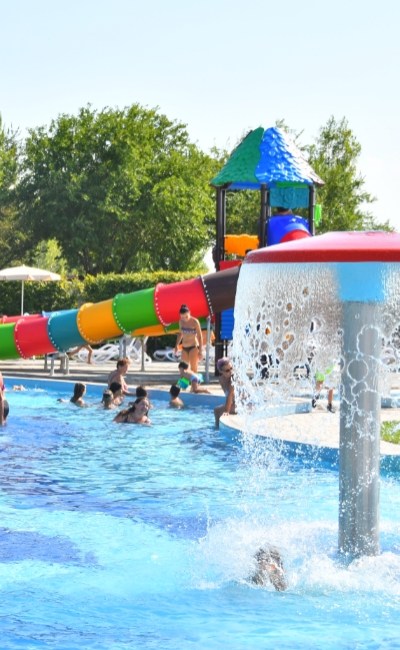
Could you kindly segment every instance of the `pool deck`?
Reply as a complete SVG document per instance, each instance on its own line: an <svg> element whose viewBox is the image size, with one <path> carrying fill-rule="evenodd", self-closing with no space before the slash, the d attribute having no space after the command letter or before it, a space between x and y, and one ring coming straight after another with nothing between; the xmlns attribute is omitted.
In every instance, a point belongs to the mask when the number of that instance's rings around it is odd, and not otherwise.
<svg viewBox="0 0 400 650"><path fill-rule="evenodd" d="M251 434L275 439L290 443L330 449L339 449L339 419L338 404L336 404L337 412L333 414L326 411L323 404L308 412L281 415L265 418L251 423ZM55 367L54 375L50 376L49 369L45 370L43 359L2 361L0 367L7 385L7 377L18 379L23 385L24 379L51 380L75 382L80 381L90 384L106 385L108 374L117 366L115 361L92 365L79 361L71 360L69 364L69 375L63 374L58 361ZM168 391L170 386L178 380L177 363L153 361L145 364L144 371L136 361L131 364L127 378L128 384L132 386L143 385L152 390ZM238 433L246 430L245 421L238 415L221 417L221 431ZM221 398L216 403L223 403L224 395L211 367L209 381L206 385L214 399ZM390 420L400 421L400 408L381 408L381 421ZM381 453L385 455L400 456L400 446L381 441ZM205 402L205 395L191 395L190 404L194 401ZM204 375L204 362L199 369ZM400 389L400 376L398 385L393 389Z"/></svg>
<svg viewBox="0 0 400 650"><path fill-rule="evenodd" d="M340 416L338 410L333 414L318 408L308 413L298 413L290 415L277 416L261 420L257 420L250 423L250 428L246 428L246 424L240 416L222 416L221 427L236 431L238 433L248 431L250 434L279 440L296 445L307 445L314 448L320 447L337 450L339 448ZM400 421L400 408L381 408L381 421ZM380 447L381 455L400 456L400 445L381 441Z"/></svg>
<svg viewBox="0 0 400 650"><path fill-rule="evenodd" d="M21 378L21 385L24 379L30 379L51 380L100 384L107 384L108 374L116 368L116 361L110 361L100 364L88 364L84 362L73 360L69 360L69 374L64 374L61 370L59 361L55 362L54 374L50 376L50 363L46 371L43 359L19 359L0 362L0 369L4 377L16 377ZM178 363L153 361L145 364L145 369L141 371L141 365L137 362L132 362L126 378L128 385L135 387L140 384L155 389L168 390L171 385L176 382L179 377L178 368ZM205 385L211 393L223 396L219 383L212 369L210 373L209 382ZM200 365L199 370L204 375L205 371L204 363Z"/></svg>

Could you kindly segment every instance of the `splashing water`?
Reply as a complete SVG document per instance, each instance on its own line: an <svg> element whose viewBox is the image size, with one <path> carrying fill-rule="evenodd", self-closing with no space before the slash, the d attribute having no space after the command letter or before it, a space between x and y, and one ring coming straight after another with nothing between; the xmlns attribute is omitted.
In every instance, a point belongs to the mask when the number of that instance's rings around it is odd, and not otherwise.
<svg viewBox="0 0 400 650"><path fill-rule="evenodd" d="M244 265L240 273L235 306L235 325L232 352L235 368L236 393L239 413L252 419L271 415L271 405L296 402L301 387L303 394L313 393L318 375L324 376L326 386L339 386L341 369L343 365L342 347L343 337L343 304L340 298L339 275L336 264L286 264ZM362 323L362 313L355 316L360 320L359 340L374 328L383 347L375 350L378 360L381 355L375 390L390 394L394 371L400 367L400 273L396 265L388 265L383 281L386 300L378 305L376 323ZM359 348L356 361L367 369L371 361ZM349 411L353 414L357 409L357 396L355 392ZM347 371L351 380L354 364Z"/></svg>

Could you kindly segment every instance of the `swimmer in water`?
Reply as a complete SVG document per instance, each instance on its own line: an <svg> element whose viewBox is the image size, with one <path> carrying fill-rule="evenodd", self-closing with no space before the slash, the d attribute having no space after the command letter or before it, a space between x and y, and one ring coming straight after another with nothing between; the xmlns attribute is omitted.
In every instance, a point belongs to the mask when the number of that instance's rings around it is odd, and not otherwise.
<svg viewBox="0 0 400 650"><path fill-rule="evenodd" d="M288 587L281 556L277 548L271 547L261 547L254 556L257 562L256 571L251 578L251 580L255 585L264 586L269 582L274 586L275 590L280 591L284 591Z"/></svg>
<svg viewBox="0 0 400 650"><path fill-rule="evenodd" d="M0 384L0 426L6 425L6 421L9 413L9 405L7 400L4 395L4 384Z"/></svg>

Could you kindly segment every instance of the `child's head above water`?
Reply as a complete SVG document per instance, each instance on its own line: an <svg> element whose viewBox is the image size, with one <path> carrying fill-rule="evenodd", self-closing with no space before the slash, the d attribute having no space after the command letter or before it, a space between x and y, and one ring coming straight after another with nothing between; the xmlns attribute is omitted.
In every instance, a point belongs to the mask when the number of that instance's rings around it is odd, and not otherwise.
<svg viewBox="0 0 400 650"><path fill-rule="evenodd" d="M179 396L181 389L180 387L176 385L172 385L170 388L170 391L169 391L172 398L175 398Z"/></svg>

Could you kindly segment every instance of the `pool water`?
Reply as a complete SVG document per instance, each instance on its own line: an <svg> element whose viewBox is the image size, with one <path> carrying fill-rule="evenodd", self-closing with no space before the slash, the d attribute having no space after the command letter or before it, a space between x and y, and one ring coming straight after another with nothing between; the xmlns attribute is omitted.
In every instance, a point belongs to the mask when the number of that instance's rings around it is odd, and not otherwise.
<svg viewBox="0 0 400 650"><path fill-rule="evenodd" d="M212 409L198 406L180 411L169 409L167 401L153 399L152 427L113 424L113 413L101 410L99 389L88 390L87 400L94 406L85 410L57 401L57 397L69 397L71 390L55 391L46 387L8 393L10 417L0 436L0 647L9 650L16 648L198 650L264 648L384 649L400 648L400 484L397 476L383 476L381 491L381 556L359 560L346 567L341 565L336 554L337 542L338 473L327 466L285 458L262 440L242 441L224 439L214 428ZM280 547L290 586L285 593L255 586L247 579L254 569L254 552L266 542Z"/></svg>

